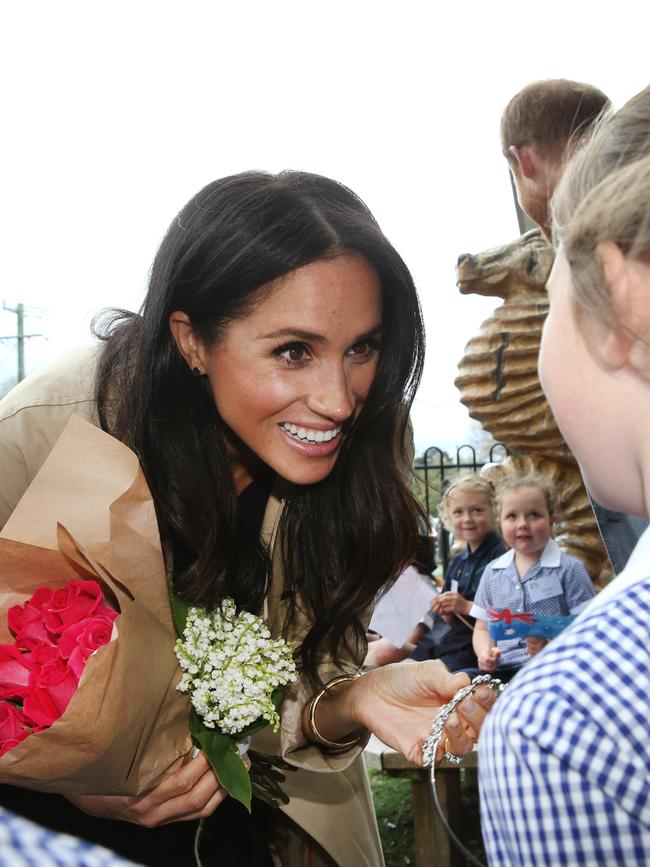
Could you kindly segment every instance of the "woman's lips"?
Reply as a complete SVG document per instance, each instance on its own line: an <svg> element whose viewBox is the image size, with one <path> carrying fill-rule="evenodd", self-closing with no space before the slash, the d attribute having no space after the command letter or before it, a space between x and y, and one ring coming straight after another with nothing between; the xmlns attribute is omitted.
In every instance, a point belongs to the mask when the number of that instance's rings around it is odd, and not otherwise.
<svg viewBox="0 0 650 867"><path fill-rule="evenodd" d="M284 422L279 426L288 434L298 440L319 443L328 442L338 436L341 431L341 426L336 426L326 429L319 429L298 425L288 422Z"/></svg>
<svg viewBox="0 0 650 867"><path fill-rule="evenodd" d="M283 422L279 427L287 442L295 449L301 453L316 457L326 456L337 450L342 440L340 426L335 427L324 430L318 430Z"/></svg>

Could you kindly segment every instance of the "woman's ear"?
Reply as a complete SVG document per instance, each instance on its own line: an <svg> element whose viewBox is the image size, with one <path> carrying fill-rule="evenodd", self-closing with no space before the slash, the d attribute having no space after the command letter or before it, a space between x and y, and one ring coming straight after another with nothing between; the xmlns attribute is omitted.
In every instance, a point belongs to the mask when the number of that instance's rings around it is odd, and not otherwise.
<svg viewBox="0 0 650 867"><path fill-rule="evenodd" d="M197 375L205 373L205 366L203 362L203 346L194 333L189 315L182 311L175 311L170 314L169 324L170 330L181 354L192 372L200 371Z"/></svg>

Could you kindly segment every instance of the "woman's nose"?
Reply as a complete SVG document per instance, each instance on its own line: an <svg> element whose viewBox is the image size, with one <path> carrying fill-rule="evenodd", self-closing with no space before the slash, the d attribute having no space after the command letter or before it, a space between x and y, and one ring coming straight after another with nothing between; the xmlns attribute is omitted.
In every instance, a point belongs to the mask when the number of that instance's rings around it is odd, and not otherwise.
<svg viewBox="0 0 650 867"><path fill-rule="evenodd" d="M315 376L307 401L309 408L320 415L337 422L344 422L353 414L356 403L353 391L348 381L345 368L338 366L326 366L319 370Z"/></svg>

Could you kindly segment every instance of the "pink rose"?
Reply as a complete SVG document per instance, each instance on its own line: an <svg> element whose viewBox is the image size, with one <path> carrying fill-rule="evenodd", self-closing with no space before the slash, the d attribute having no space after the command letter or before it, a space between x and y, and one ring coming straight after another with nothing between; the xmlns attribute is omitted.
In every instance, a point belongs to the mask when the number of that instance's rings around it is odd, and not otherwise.
<svg viewBox="0 0 650 867"><path fill-rule="evenodd" d="M27 694L31 665L30 654L24 654L13 644L0 645L0 699L17 699L22 698Z"/></svg>
<svg viewBox="0 0 650 867"><path fill-rule="evenodd" d="M13 748L30 734L29 721L21 711L14 705L9 702L3 701L0 704L0 756Z"/></svg>
<svg viewBox="0 0 650 867"><path fill-rule="evenodd" d="M59 633L72 624L81 621L94 615L103 603L102 591L98 583L94 581L71 580L65 587L55 590L49 603L46 607L43 620L45 628L52 633Z"/></svg>
<svg viewBox="0 0 650 867"><path fill-rule="evenodd" d="M52 636L46 629L43 620L45 610L50 603L54 592L48 588L40 588L24 604L11 607L8 612L8 624L10 629L16 637L16 643L19 648L30 650L38 643L53 643Z"/></svg>
<svg viewBox="0 0 650 867"><path fill-rule="evenodd" d="M32 670L29 679L28 689L23 702L24 714L38 726L49 726L63 714L78 685L77 678L66 662L58 654L57 649L41 645L31 653Z"/></svg>
<svg viewBox="0 0 650 867"><path fill-rule="evenodd" d="M113 628L113 622L117 616L117 612L107 609L104 613L100 613L85 621L71 625L61 634L58 645L59 654L67 661L77 678L80 678L88 658L100 647L110 642Z"/></svg>

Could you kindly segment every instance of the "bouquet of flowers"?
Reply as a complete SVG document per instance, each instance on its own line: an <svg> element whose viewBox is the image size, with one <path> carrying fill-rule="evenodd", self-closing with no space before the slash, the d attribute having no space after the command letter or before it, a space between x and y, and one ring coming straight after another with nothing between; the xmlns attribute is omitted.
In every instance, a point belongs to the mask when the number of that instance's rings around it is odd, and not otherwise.
<svg viewBox="0 0 650 867"><path fill-rule="evenodd" d="M253 785L240 757L248 748L252 735L268 724L277 732L280 721L278 707L286 685L296 679L296 670L291 647L284 639L273 639L261 618L244 611L237 613L234 601L227 597L214 612L196 606L188 608L175 600L174 607L177 629L183 635L176 641L176 652L183 675L177 688L191 696L192 709L190 727L196 744L204 749L223 786L250 810ZM256 795L268 801L286 800L277 784L284 778L272 769L272 765L289 766L270 757L253 754L251 760Z"/></svg>
<svg viewBox="0 0 650 867"><path fill-rule="evenodd" d="M46 729L62 715L76 690L89 657L113 638L113 622L118 614L105 604L101 588L96 581L71 580L65 587L55 590L42 586L22 605L16 605L8 610L8 625L15 638L14 643L0 645L0 755L6 753L30 735Z"/></svg>
<svg viewBox="0 0 650 867"><path fill-rule="evenodd" d="M134 452L98 428L73 416L0 535L0 643L0 700L0 749L0 782L67 794L139 794L155 786L164 774L190 755L193 743L204 750L224 787L250 809L252 791L270 802L287 801L279 786L288 765L278 758L251 752L250 774L240 758L253 734L269 724L276 731L279 724L278 708L286 685L297 676L290 644L272 637L260 617L237 610L229 598L214 612L188 606L170 594L152 499Z"/></svg>
<svg viewBox="0 0 650 867"><path fill-rule="evenodd" d="M166 574L152 499L135 455L115 439L81 419L73 416L0 535L0 642L21 647L2 651L6 666L0 665L0 683L13 664L15 676L39 681L33 704L22 695L22 713L39 723L23 740L21 718L3 706L7 721L5 744L18 740L0 759L0 782L63 794L137 795L154 787L163 776L191 753L192 743L188 725L190 706L187 697L176 689L181 673L173 650L176 636L170 608ZM57 631L80 602L79 588L95 581L103 593L93 592L93 601L111 623L110 640L93 653L99 636L82 611L78 629ZM29 649L39 636L45 643L54 639L64 662L55 664L51 650ZM25 661L16 655L38 654L28 674L15 668ZM43 602L48 612L39 620L38 610ZM98 631L108 634L108 622Z"/></svg>

